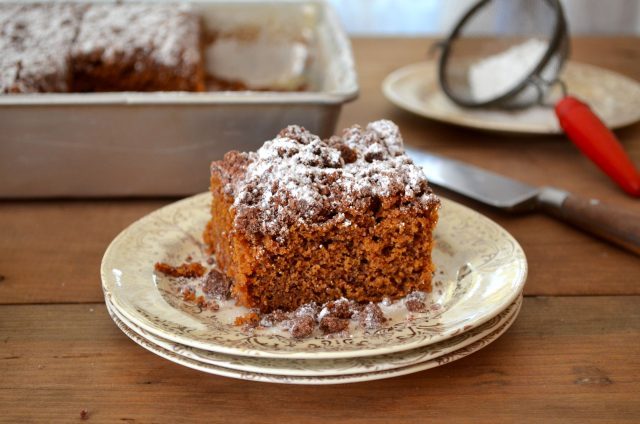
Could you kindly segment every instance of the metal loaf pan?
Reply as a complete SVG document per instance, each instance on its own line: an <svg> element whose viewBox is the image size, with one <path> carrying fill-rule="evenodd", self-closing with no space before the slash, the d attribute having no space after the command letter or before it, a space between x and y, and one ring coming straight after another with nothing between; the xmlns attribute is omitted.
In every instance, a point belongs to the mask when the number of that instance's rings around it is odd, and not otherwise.
<svg viewBox="0 0 640 424"><path fill-rule="evenodd" d="M230 150L256 150L265 140L272 139L285 125L298 124L325 138L333 133L342 105L358 96L358 86L350 44L333 10L322 1L214 1L192 1L192 6L201 14L208 30L222 24L229 30L233 25L270 30L281 28L296 29L309 41L310 57L307 73L308 90L303 92L262 92L258 91L189 93L157 92L38 94L0 95L0 198L150 196L185 195L207 190L209 164Z"/></svg>

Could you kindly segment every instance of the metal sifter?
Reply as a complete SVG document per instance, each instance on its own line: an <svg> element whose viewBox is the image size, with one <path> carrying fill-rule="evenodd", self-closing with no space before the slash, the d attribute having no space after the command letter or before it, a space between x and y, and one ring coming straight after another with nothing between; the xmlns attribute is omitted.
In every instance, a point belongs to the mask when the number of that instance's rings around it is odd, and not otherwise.
<svg viewBox="0 0 640 424"><path fill-rule="evenodd" d="M615 136L591 110L589 106L574 97L567 95L567 86L558 78L569 53L569 33L563 10L558 0L480 0L471 7L456 24L448 37L440 44L441 50L438 73L441 88L452 101L461 106L471 108L495 107L506 108L522 108L537 104L554 108L561 127L575 145L628 193L634 196L640 196L640 175Z"/></svg>

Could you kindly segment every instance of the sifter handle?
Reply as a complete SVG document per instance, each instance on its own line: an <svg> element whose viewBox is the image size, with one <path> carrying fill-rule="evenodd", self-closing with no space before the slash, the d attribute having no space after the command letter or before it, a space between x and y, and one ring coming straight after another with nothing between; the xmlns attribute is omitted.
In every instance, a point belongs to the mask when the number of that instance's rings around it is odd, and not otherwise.
<svg viewBox="0 0 640 424"><path fill-rule="evenodd" d="M615 136L590 109L588 105L571 96L566 96L556 104L555 109L560 125L573 143L603 171L621 187L624 191L633 196L640 196L640 175Z"/></svg>

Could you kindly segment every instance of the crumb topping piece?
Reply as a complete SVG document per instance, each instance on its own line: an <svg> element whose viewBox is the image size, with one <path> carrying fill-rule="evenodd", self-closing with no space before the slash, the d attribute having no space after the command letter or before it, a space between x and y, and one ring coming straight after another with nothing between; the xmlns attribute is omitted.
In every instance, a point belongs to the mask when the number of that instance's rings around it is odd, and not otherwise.
<svg viewBox="0 0 640 424"><path fill-rule="evenodd" d="M323 140L299 126L290 126L281 131L275 139L268 141L255 153L242 153L234 152L225 157L225 162L234 164L226 171L225 192L234 198L235 226L243 229L249 234L262 234L271 236L278 242L284 242L290 227L297 224L313 225L328 222L350 225L348 217L362 210L376 210L385 198L392 198L401 204L419 204L429 207L437 205L438 201L428 186L424 173L405 153L399 129L392 121L380 120L371 123L364 129L357 125L345 130L342 135ZM212 171L216 173L216 167L220 162L212 164Z"/></svg>
<svg viewBox="0 0 640 424"><path fill-rule="evenodd" d="M335 301L331 301L325 304L318 316L318 319L321 320L327 316L336 318L341 319L350 319L354 313L354 310L357 310L358 306L355 302L350 302L347 298L342 298Z"/></svg>
<svg viewBox="0 0 640 424"><path fill-rule="evenodd" d="M209 271L205 278L202 289L204 293L219 300L225 300L229 298L232 284L232 280L227 276L225 274L214 268Z"/></svg>
<svg viewBox="0 0 640 424"><path fill-rule="evenodd" d="M415 291L406 296L404 303L408 311L413 312L426 312L428 308L427 301L427 295L423 292Z"/></svg>
<svg viewBox="0 0 640 424"><path fill-rule="evenodd" d="M284 321L288 319L289 314L279 309L267 314L263 315L260 322L260 325L267 328L273 327Z"/></svg>
<svg viewBox="0 0 640 424"><path fill-rule="evenodd" d="M155 270L169 276L175 277L194 278L202 277L206 271L205 267L198 263L185 263L178 266L173 266L166 263L159 262L155 264Z"/></svg>
<svg viewBox="0 0 640 424"><path fill-rule="evenodd" d="M324 335L337 333L346 330L349 326L349 319L343 319L331 316L326 316L320 320L319 327Z"/></svg>
<svg viewBox="0 0 640 424"><path fill-rule="evenodd" d="M260 320L259 315L255 312L250 312L246 314L236 317L235 322L234 320L234 325L239 326L244 326L250 328L255 328L259 324Z"/></svg>
<svg viewBox="0 0 640 424"><path fill-rule="evenodd" d="M379 305L372 303L365 305L359 313L359 319L361 327L367 330L376 330L382 327L387 321L387 319L384 314Z"/></svg>
<svg viewBox="0 0 640 424"><path fill-rule="evenodd" d="M305 338L311 335L315 328L316 324L315 320L312 316L308 315L304 315L299 317L294 317L292 325L290 329L291 335L295 338Z"/></svg>

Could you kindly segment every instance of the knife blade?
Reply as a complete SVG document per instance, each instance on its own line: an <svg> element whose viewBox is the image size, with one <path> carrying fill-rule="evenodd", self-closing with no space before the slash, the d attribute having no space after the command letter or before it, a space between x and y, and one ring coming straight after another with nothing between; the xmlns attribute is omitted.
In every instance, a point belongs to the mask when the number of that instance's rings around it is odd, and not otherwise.
<svg viewBox="0 0 640 424"><path fill-rule="evenodd" d="M495 207L512 211L530 210L536 208L536 200L540 190L532 186L477 167L454 160L412 149L406 149L409 156L413 158L414 162L422 166L429 182L439 186L464 195L478 201Z"/></svg>
<svg viewBox="0 0 640 424"><path fill-rule="evenodd" d="M640 215L607 205L596 199L585 199L555 187L536 187L478 167L415 149L407 148L407 153L417 165L422 167L429 183L455 192L485 204L511 212L522 212L540 210L618 245L640 256Z"/></svg>

